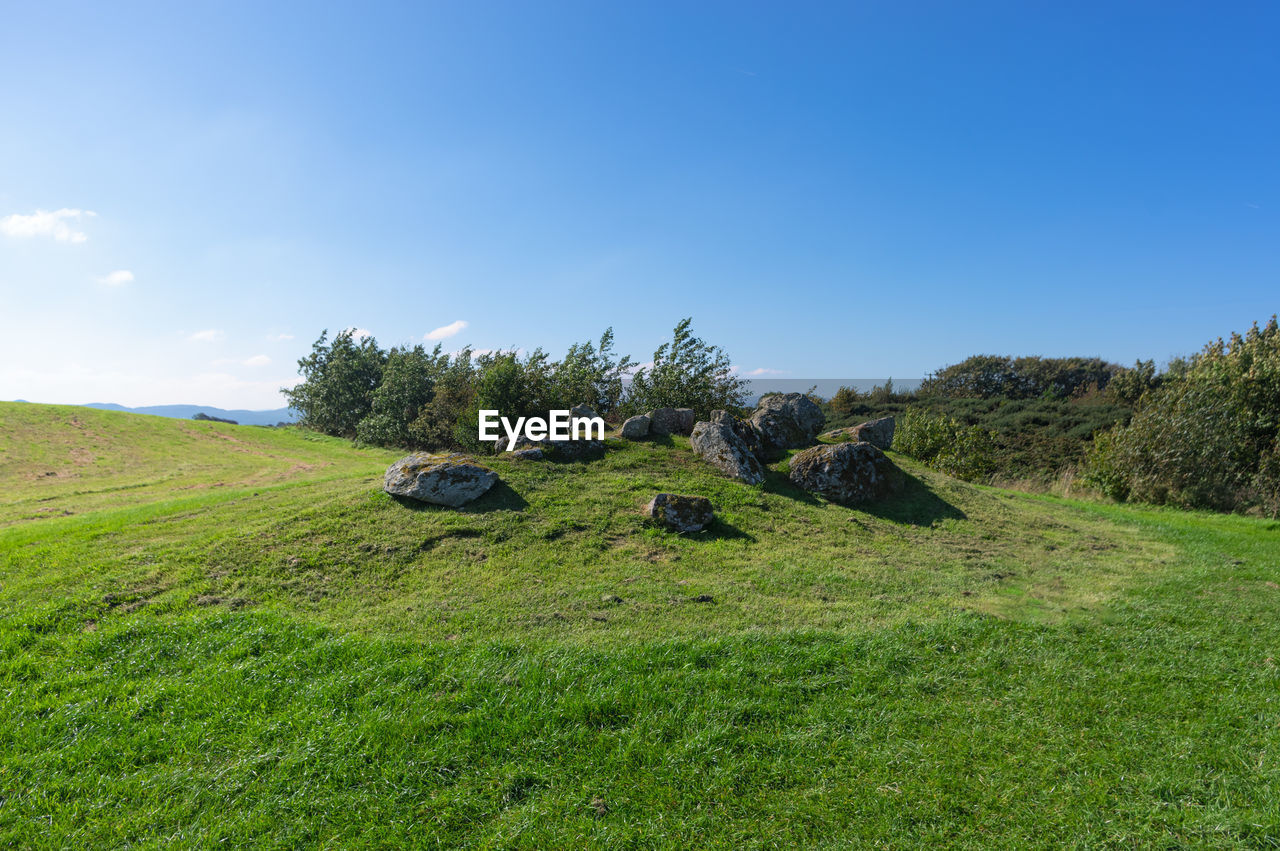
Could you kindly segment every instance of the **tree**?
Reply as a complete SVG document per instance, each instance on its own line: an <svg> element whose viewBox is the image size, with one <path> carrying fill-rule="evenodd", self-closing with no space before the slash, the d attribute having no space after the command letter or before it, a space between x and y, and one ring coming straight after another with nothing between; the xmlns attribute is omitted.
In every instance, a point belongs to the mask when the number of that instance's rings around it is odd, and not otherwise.
<svg viewBox="0 0 1280 851"><path fill-rule="evenodd" d="M311 355L297 361L303 381L292 389L284 388L283 392L292 407L300 412L299 425L328 434L350 438L356 436L358 424L371 412L373 395L380 383L387 357L371 336L357 341L350 330L340 332L327 344L327 329L313 344Z"/></svg>
<svg viewBox="0 0 1280 851"><path fill-rule="evenodd" d="M414 428L415 423L434 398L437 381L448 368L449 356L443 353L438 343L429 354L420 344L411 348L392 348L388 353L380 384L372 394L371 411L357 426L357 437L360 442L376 445L415 448L428 448Z"/></svg>
<svg viewBox="0 0 1280 851"><path fill-rule="evenodd" d="M690 407L701 417L709 416L710 411L717 409L735 410L743 407L746 382L733 373L729 357L721 348L705 343L691 332L691 318L684 318L674 329L672 342L661 345L654 353L652 366L638 370L633 377L627 408L637 411L666 407Z"/></svg>
<svg viewBox="0 0 1280 851"><path fill-rule="evenodd" d="M608 415L617 410L623 397L624 378L633 365L630 356L615 357L613 349L614 333L610 326L601 336L597 346L589 342L571 345L563 360L553 366L553 376L557 407L571 407L585 402L601 415Z"/></svg>

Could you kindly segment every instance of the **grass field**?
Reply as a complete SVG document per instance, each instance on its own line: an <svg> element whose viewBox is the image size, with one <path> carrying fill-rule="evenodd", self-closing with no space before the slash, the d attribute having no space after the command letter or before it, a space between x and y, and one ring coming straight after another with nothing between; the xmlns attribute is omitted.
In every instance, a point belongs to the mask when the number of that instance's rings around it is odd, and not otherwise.
<svg viewBox="0 0 1280 851"><path fill-rule="evenodd" d="M898 458L911 477L904 497L870 509L841 508L793 489L778 470L755 489L718 477L694 459L682 438L613 447L604 460L580 465L492 460L504 483L464 510L407 507L379 491L389 454L299 432L168 420L75 408L0 403L0 844L39 847L216 845L546 847L1280 846L1280 523L1242 518L1074 502L966 485ZM708 532L679 537L645 526L638 509L658 490L708 495L720 519Z"/></svg>

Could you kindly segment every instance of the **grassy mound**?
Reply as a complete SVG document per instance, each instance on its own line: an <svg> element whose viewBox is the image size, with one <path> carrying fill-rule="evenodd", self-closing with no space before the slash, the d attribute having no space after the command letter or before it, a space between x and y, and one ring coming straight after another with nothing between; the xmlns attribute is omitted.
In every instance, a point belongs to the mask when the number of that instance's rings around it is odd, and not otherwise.
<svg viewBox="0 0 1280 851"><path fill-rule="evenodd" d="M613 446L604 460L585 463L491 461L504 483L461 511L400 503L379 491L381 472L394 456L300 433L44 406L2 405L0 534L0 840L10 844L250 843L285 846L405 843L519 846L616 845L752 847L873 843L1262 845L1280 840L1277 685L1280 523L1076 503L965 485L897 458L910 475L906 495L888 504L851 510L793 489L779 470L755 489L720 477L696 460L681 437ZM644 525L639 508L657 491L707 495L719 520L705 533L677 536Z"/></svg>

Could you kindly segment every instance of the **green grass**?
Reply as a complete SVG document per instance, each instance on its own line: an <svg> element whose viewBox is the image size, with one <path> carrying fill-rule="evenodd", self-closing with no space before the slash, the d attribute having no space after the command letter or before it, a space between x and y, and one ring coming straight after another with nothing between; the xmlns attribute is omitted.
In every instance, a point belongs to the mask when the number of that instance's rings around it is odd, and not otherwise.
<svg viewBox="0 0 1280 851"><path fill-rule="evenodd" d="M0 541L0 844L42 847L211 845L548 847L1155 846L1275 847L1280 844L1280 524L1241 518L1073 502L965 485L898 458L912 478L902 499L866 511L835 506L791 488L779 472L755 489L716 476L693 458L684 439L614 446L604 460L583 464L492 462L504 484L463 511L408 507L378 490L389 455L286 431L203 425L92 411L100 468L76 484L39 481L39 467L77 448L79 409L0 405L0 422L26 431L4 443ZM660 489L710 496L720 519L708 532L678 537L645 526L638 509ZM189 473L170 470L165 452L190 453Z"/></svg>

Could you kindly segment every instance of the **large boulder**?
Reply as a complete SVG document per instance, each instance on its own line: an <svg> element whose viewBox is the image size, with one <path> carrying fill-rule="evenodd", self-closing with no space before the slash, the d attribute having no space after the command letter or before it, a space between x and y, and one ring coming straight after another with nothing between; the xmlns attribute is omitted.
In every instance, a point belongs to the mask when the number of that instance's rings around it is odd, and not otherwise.
<svg viewBox="0 0 1280 851"><path fill-rule="evenodd" d="M645 515L662 527L681 533L699 531L707 527L714 519L713 509L709 500L703 497L659 493L645 507Z"/></svg>
<svg viewBox="0 0 1280 851"><path fill-rule="evenodd" d="M650 429L650 418L646 415L641 414L636 416L631 417L624 421L619 430L619 436L625 439L632 440L638 440L648 436Z"/></svg>
<svg viewBox="0 0 1280 851"><path fill-rule="evenodd" d="M691 433L696 421L696 415L692 409L682 408L660 408L647 413L650 420L650 433L656 435L682 434L687 435Z"/></svg>
<svg viewBox="0 0 1280 851"><path fill-rule="evenodd" d="M390 494L433 504L456 507L466 504L487 492L499 479L496 473L457 453L444 454L416 453L398 460L389 467L384 477L384 490Z"/></svg>
<svg viewBox="0 0 1280 851"><path fill-rule="evenodd" d="M895 422L894 417L890 416L877 419L827 433L823 436L832 439L855 443L863 441L868 442L882 450L887 450L891 448L895 429Z"/></svg>
<svg viewBox="0 0 1280 851"><path fill-rule="evenodd" d="M821 408L806 395L799 393L788 393L769 396L762 399L749 421L752 428L759 436L761 458L766 461L774 461L783 457L788 449L805 446L813 443L821 429L824 419Z"/></svg>
<svg viewBox="0 0 1280 851"><path fill-rule="evenodd" d="M762 482L765 477L764 468L745 443L735 432L733 425L722 420L718 422L700 422L695 425L690 442L694 453L728 475L752 485Z"/></svg>
<svg viewBox="0 0 1280 851"><path fill-rule="evenodd" d="M752 453L758 457L761 455L760 436L751 426L748 422L742 420L725 410L715 410L711 412L710 422L729 425Z"/></svg>
<svg viewBox="0 0 1280 851"><path fill-rule="evenodd" d="M878 448L867 442L826 444L809 448L793 456L790 460L789 478L797 485L807 491L817 493L835 502L851 504L887 497L900 492L904 485L904 477L900 469Z"/></svg>

